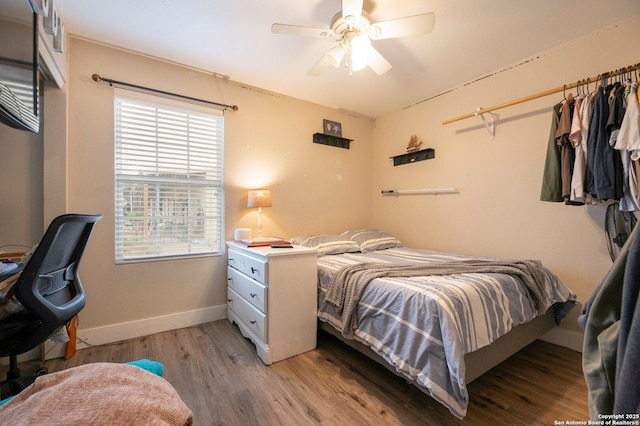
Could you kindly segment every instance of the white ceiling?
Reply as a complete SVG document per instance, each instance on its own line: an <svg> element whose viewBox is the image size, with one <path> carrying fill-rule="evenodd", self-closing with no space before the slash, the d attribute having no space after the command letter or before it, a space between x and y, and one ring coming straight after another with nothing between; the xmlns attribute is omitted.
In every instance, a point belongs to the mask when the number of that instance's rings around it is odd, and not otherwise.
<svg viewBox="0 0 640 426"><path fill-rule="evenodd" d="M204 70L229 76L232 80L335 108L373 117L407 106L515 63L522 59L640 13L640 0L364 0L364 7L374 22L427 12L436 13L435 30L430 34L418 37L375 41L374 45L394 67L386 74L378 76L368 68L349 77L347 69L329 67L321 76L311 77L306 74L333 44L326 39L271 34L271 24L276 22L328 29L332 18L342 8L339 0L54 0L68 33Z"/></svg>

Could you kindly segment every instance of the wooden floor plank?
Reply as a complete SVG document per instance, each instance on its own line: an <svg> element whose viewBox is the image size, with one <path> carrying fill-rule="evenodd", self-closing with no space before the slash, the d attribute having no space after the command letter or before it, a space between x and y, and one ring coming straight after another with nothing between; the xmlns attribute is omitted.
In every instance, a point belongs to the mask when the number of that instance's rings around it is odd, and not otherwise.
<svg viewBox="0 0 640 426"><path fill-rule="evenodd" d="M581 354L546 342L537 341L468 385L470 400L468 412L464 420L457 419L441 404L376 363L324 333L320 333L316 350L267 366L257 357L254 346L240 334L236 326L223 319L215 322L103 346L81 349L69 360L50 360L42 364L54 371L93 362L124 362L145 358L161 362L164 366L164 376L175 388L193 412L196 425L488 425L553 425L556 420L588 420L587 390L581 367ZM0 374L4 376L7 368L0 366Z"/></svg>

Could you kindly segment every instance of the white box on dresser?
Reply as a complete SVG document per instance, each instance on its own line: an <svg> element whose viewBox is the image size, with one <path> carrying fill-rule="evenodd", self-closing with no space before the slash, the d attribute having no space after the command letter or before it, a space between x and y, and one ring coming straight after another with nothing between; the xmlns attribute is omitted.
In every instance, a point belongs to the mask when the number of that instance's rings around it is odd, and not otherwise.
<svg viewBox="0 0 640 426"><path fill-rule="evenodd" d="M242 334L255 344L258 355L266 365L315 349L317 336L317 250L299 246L291 248L251 247L235 242L227 242L228 319L237 324Z"/></svg>

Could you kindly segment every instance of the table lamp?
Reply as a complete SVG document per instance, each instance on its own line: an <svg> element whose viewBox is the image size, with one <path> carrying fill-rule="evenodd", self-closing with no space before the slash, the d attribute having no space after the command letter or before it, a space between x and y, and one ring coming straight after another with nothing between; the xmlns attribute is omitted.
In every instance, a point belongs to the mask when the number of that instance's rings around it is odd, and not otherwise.
<svg viewBox="0 0 640 426"><path fill-rule="evenodd" d="M258 220L257 224L258 234L258 238L253 239L254 242L259 241L262 237L262 220L261 216L263 207L271 207L272 205L270 190L263 189L259 190L248 190L248 197L247 208L258 208Z"/></svg>

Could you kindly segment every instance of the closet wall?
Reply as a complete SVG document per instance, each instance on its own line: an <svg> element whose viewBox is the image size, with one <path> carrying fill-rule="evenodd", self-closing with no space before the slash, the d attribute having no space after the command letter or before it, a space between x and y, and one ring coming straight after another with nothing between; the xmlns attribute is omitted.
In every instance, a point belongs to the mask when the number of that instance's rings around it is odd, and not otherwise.
<svg viewBox="0 0 640 426"><path fill-rule="evenodd" d="M373 136L373 163L372 188L373 224L398 236L405 244L445 251L513 258L539 259L554 272L577 294L580 301L585 301L612 264L607 249L603 225L606 206L574 206L540 201L541 185L553 106L564 98L561 92L497 111L495 139L491 138L479 116L446 125L441 121L485 107L520 98L600 73L640 62L640 17L637 16L521 61L490 76L428 100L417 99L413 106L391 113L377 120ZM435 148L435 159L394 167L389 157L403 153L412 133L423 139L423 147ZM582 331L575 323L581 304L569 316L560 328L547 336L548 340L577 349L582 347ZM462 192L451 195L412 195L396 197L381 196L380 190L396 189L435 188L458 187Z"/></svg>

